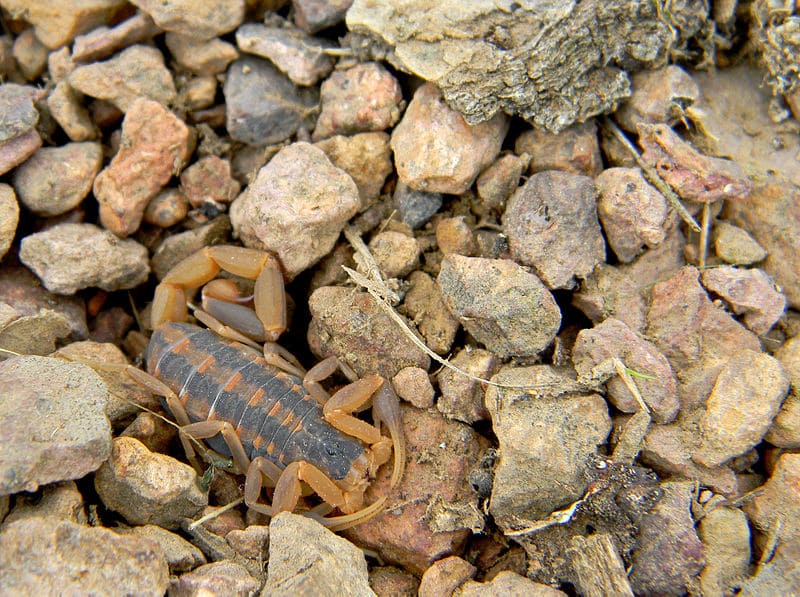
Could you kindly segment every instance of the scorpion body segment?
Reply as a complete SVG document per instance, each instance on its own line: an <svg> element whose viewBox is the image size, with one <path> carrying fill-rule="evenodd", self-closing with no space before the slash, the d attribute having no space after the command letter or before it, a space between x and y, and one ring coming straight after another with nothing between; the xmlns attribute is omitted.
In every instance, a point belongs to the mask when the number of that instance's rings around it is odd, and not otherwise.
<svg viewBox="0 0 800 597"><path fill-rule="evenodd" d="M207 329L184 323L168 323L160 326L152 336L146 355L148 371L175 392L183 405L191 422L214 420L226 421L232 424L249 459L263 456L282 469L289 463L302 460L311 463L333 480L343 483L346 488L354 488L361 482L366 483L367 461L363 445L332 426L323 419L321 406L306 390L298 377L270 365L254 351L239 344L226 341ZM229 458L232 454L220 435L206 439L210 447Z"/></svg>

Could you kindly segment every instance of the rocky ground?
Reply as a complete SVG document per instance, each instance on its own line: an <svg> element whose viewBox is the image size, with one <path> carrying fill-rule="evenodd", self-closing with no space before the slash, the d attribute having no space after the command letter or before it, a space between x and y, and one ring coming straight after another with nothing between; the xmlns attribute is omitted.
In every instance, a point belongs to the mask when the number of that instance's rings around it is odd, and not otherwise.
<svg viewBox="0 0 800 597"><path fill-rule="evenodd" d="M1 0L6 32L0 41L0 350L0 497L0 593L299 595L662 595L791 594L800 592L800 282L800 89L796 42L800 17L759 2L687 2L667 13L643 2L520 3L502 2L281 1ZM366 494L368 502L387 497L387 507L375 518L335 535L306 516L284 513L270 520L241 506L243 479L212 459L202 477L189 465L159 400L117 369L140 360L154 286L175 264L203 246L236 243L277 254L288 284L293 322L283 341L307 367L334 354L361 375L378 372L400 395L407 452L404 478L392 489L384 466ZM342 266L366 275L364 288Z"/></svg>

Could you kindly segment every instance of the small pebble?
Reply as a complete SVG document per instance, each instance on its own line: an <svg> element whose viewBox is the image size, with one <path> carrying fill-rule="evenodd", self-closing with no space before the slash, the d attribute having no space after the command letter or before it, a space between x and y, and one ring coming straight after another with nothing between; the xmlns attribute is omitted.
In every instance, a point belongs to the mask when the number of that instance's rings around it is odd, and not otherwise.
<svg viewBox="0 0 800 597"><path fill-rule="evenodd" d="M16 195L12 187L4 183L0 183L0 260L4 257L8 251L15 237L17 226L19 222L19 206Z"/></svg>
<svg viewBox="0 0 800 597"><path fill-rule="evenodd" d="M500 111L492 119L471 127L459 113L448 107L437 88L429 82L417 89L400 122L393 130L391 144L395 157L395 164L399 179L413 189L429 192L460 194L469 189L481 171L497 157L509 126L509 119Z"/></svg>
<svg viewBox="0 0 800 597"><path fill-rule="evenodd" d="M418 367L405 367L398 372L392 380L392 384L399 397L414 405L415 407L423 409L430 408L434 405L434 390L426 371Z"/></svg>
<svg viewBox="0 0 800 597"><path fill-rule="evenodd" d="M104 226L118 236L125 237L138 230L146 205L188 160L191 150L191 137L189 128L171 112L158 103L144 98L139 98L130 107L122 125L122 139L119 150L110 163L95 179L93 190L100 204L100 219ZM142 171L149 174L145 177L141 176Z"/></svg>
<svg viewBox="0 0 800 597"><path fill-rule="evenodd" d="M130 535L152 540L160 546L166 557L169 568L170 574L174 575L194 569L207 563L206 558L200 549L179 535L155 525L144 525L127 528L119 527L114 530L121 535Z"/></svg>
<svg viewBox="0 0 800 597"><path fill-rule="evenodd" d="M729 304L734 313L741 315L745 326L758 335L765 335L776 324L783 314L787 305L786 297L777 289L771 279L760 269L746 269L729 266L723 266L704 270L701 274L701 282L708 291L719 296Z"/></svg>
<svg viewBox="0 0 800 597"><path fill-rule="evenodd" d="M216 77L208 75L195 77L183 83L182 87L179 88L178 104L183 106L190 111L202 110L213 106L215 101L218 84Z"/></svg>
<svg viewBox="0 0 800 597"><path fill-rule="evenodd" d="M437 408L445 417L470 424L491 418L484 404L485 394L484 386L478 381L449 368L442 368L437 377L441 395L437 403ZM481 349L463 349L450 359L451 364L476 377L484 379L489 379L496 373L500 366L500 360L491 352Z"/></svg>
<svg viewBox="0 0 800 597"><path fill-rule="evenodd" d="M360 200L357 188L351 177L342 170L334 166L321 150L307 143L297 142L282 149L258 173L257 177L233 203L230 210L231 222L235 232L247 247L268 250L278 256L286 274L290 279L314 264L330 252L348 220L357 212Z"/></svg>
<svg viewBox="0 0 800 597"><path fill-rule="evenodd" d="M202 595L224 595L232 597L248 597L255 594L260 587L261 583L249 573L247 569L241 564L230 560L222 560L200 566L190 572L185 573L170 583L169 595L176 597L188 597Z"/></svg>
<svg viewBox="0 0 800 597"><path fill-rule="evenodd" d="M453 597L497 597L505 595L525 595L529 597L566 597L566 593L544 584L534 582L526 577L512 571L504 570L495 575L491 580L480 583L473 581L468 581L453 593Z"/></svg>
<svg viewBox="0 0 800 597"><path fill-rule="evenodd" d="M437 245L444 255L456 254L469 257L474 256L477 252L477 243L472 229L463 216L440 219L436 227L436 237Z"/></svg>
<svg viewBox="0 0 800 597"><path fill-rule="evenodd" d="M528 170L530 174L547 170L557 170L594 177L602 171L602 161L595 122L591 120L583 123L574 125L556 134L540 129L533 129L523 132L515 141L515 151L517 155L528 154L530 160Z"/></svg>
<svg viewBox="0 0 800 597"><path fill-rule="evenodd" d="M477 569L467 561L457 556L449 556L435 562L428 568L422 576L418 590L419 597L450 597L456 589L476 575Z"/></svg>
<svg viewBox="0 0 800 597"><path fill-rule="evenodd" d="M370 62L353 66L347 69L334 71L321 85L321 110L313 135L314 141L336 135L347 135L368 131L383 131L395 125L398 121L404 105L401 88L396 78L380 63Z"/></svg>
<svg viewBox="0 0 800 597"><path fill-rule="evenodd" d="M34 129L5 141L0 144L0 175L4 174L24 162L42 146L42 140L37 130Z"/></svg>
<svg viewBox="0 0 800 597"><path fill-rule="evenodd" d="M86 366L50 358L34 356L11 357L0 363L0 387L4 388L4 400L0 402L0 496L23 491L34 491L41 485L63 480L78 479L95 470L108 458L111 445L111 429L105 414L108 391L99 376Z"/></svg>
<svg viewBox="0 0 800 597"><path fill-rule="evenodd" d="M87 524L88 520L85 510L84 498L74 481L66 481L46 485L34 493L21 493L16 495L13 510L3 519L3 523L7 524L17 520L39 517L47 517L57 520L66 520L79 524Z"/></svg>
<svg viewBox="0 0 800 597"><path fill-rule="evenodd" d="M464 328L468 331L490 351L503 358L514 356L522 357L536 355L547 347L555 337L561 322L561 312L552 295L537 277L510 260L492 260L450 255L443 260L437 281L448 309L459 318Z"/></svg>
<svg viewBox="0 0 800 597"><path fill-rule="evenodd" d="M141 45L135 45L126 49L119 54L106 61L79 66L69 74L69 83L74 89L91 97L106 100L123 112L127 112L138 98L145 97L158 102L165 106L173 103L177 95L171 73L165 65L163 56L159 50L153 47Z"/></svg>
<svg viewBox="0 0 800 597"><path fill-rule="evenodd" d="M579 332L573 348L572 360L579 377L590 377L592 370L608 359L619 358L625 366L643 377L636 376L634 380L655 421L660 424L668 423L675 419L679 410L679 402L676 378L668 361L653 344L633 331L621 321L610 318L590 329L584 329ZM615 375L606 384L609 400L618 410L628 413L636 413L641 407L621 378Z"/></svg>
<svg viewBox="0 0 800 597"><path fill-rule="evenodd" d="M393 170L388 134L381 132L368 132L348 136L338 135L316 142L315 146L323 150L334 165L348 173L356 184L358 188L360 199L359 213L364 211L377 203L387 177Z"/></svg>
<svg viewBox="0 0 800 597"><path fill-rule="evenodd" d="M233 45L218 38L202 40L190 35L189 36L176 33L167 33L165 37L165 43L176 63L185 70L197 75L204 76L218 75L225 72L229 65L240 56Z"/></svg>
<svg viewBox="0 0 800 597"><path fill-rule="evenodd" d="M767 252L747 231L724 221L717 221L712 231L712 240L715 252L718 257L729 264L742 266L749 265L759 262L766 258Z"/></svg>
<svg viewBox="0 0 800 597"><path fill-rule="evenodd" d="M160 29L170 32L175 32L194 37L199 40L209 39L234 30L243 22L245 15L245 0L178 0L166 2L159 0L133 0L131 3L150 16L155 23Z"/></svg>
<svg viewBox="0 0 800 597"><path fill-rule="evenodd" d="M778 360L764 353L744 350L732 356L720 372L706 403L706 410L699 423L702 436L702 443L699 451L692 456L696 462L708 467L719 466L734 457L745 453L761 441L775 418L789 389L789 378Z"/></svg>
<svg viewBox="0 0 800 597"><path fill-rule="evenodd" d="M14 41L12 52L17 65L24 76L28 81L34 81L42 74L46 67L47 61L48 50L36 37L33 29L27 29L19 34Z"/></svg>
<svg viewBox="0 0 800 597"><path fill-rule="evenodd" d="M200 491L197 475L191 467L163 454L152 453L139 441L130 437L119 437L114 439L109 460L102 465L95 475L94 485L105 507L118 512L130 523L135 525L154 524L169 529L179 528L184 518L192 518L207 505L207 494Z"/></svg>
<svg viewBox="0 0 800 597"><path fill-rule="evenodd" d="M637 332L642 332L645 324L646 302L637 283L619 268L602 263L595 268L590 276L583 280L580 287L572 296L572 304L583 312L595 325L609 318L615 318L623 322L631 329Z"/></svg>
<svg viewBox="0 0 800 597"><path fill-rule="evenodd" d="M402 597L417 597L418 593L419 581L415 576L411 574L393 566L375 566L370 568L369 575L369 582L372 589L378 596L385 597L393 596Z"/></svg>
<svg viewBox="0 0 800 597"><path fill-rule="evenodd" d="M433 278L422 271L413 271L408 279L411 285L405 296L403 304L404 311L416 324L428 347L438 354L443 355L450 351L460 326L459 322L448 309L443 299L441 291Z"/></svg>
<svg viewBox="0 0 800 597"><path fill-rule="evenodd" d="M524 158L508 153L500 157L480 174L476 182L477 194L481 201L481 207L488 213L502 213L505 208L506 201L517 188L522 174L528 167L528 157Z"/></svg>
<svg viewBox="0 0 800 597"><path fill-rule="evenodd" d="M386 231L376 234L370 241L369 248L384 278L403 278L418 266L420 253L419 243L412 237L400 232L390 231Z"/></svg>
<svg viewBox="0 0 800 597"><path fill-rule="evenodd" d="M698 528L699 536L705 546L706 564L700 575L700 587L705 595L734 594L748 575L751 555L751 535L746 515L736 507L714 507L699 521Z"/></svg>
<svg viewBox="0 0 800 597"><path fill-rule="evenodd" d="M328 0L322 3L315 0L292 0L294 22L302 29L310 34L336 25L344 21L347 10L352 4L352 0Z"/></svg>
<svg viewBox="0 0 800 597"><path fill-rule="evenodd" d="M615 118L622 128L633 133L637 132L636 126L640 123L654 124L661 123L672 125L684 119L686 108L696 103L702 97L699 88L688 73L677 65L669 65L661 69L638 71L631 76L632 93L630 98L622 104L615 114Z"/></svg>
<svg viewBox="0 0 800 597"><path fill-rule="evenodd" d="M652 510L641 519L638 541L639 545L633 554L633 565L629 577L635 594L682 594L687 591L689 581L702 570L706 562L704 546L697 535L691 511L692 498L695 488L695 483L675 481L661 483L664 494Z"/></svg>
<svg viewBox="0 0 800 597"><path fill-rule="evenodd" d="M327 76L333 69L334 60L324 52L334 47L328 42L310 36L278 18L266 25L252 23L241 26L236 33L237 47L243 52L256 55L269 60L295 84L301 86L311 86Z"/></svg>
<svg viewBox="0 0 800 597"><path fill-rule="evenodd" d="M343 587L347 588L348 595L372 595L369 585L366 559L363 552L350 542L336 535L311 518L286 512L282 512L272 518L269 527L270 538L268 576L262 595L267 596L293 594L341 594Z"/></svg>
<svg viewBox="0 0 800 597"><path fill-rule="evenodd" d="M102 165L103 155L101 143L86 142L84 143L68 143L62 146L41 148L14 172L12 180L20 201L29 209L38 215L53 216L62 214L78 206L92 189L92 184Z"/></svg>
<svg viewBox="0 0 800 597"><path fill-rule="evenodd" d="M125 6L124 0L106 0L99 2L86 2L75 6L54 0L43 0L32 3L27 0L4 0L3 9L12 15L24 15L24 20L33 25L36 38L49 49L54 50L69 45L76 36L99 25L109 24Z"/></svg>
<svg viewBox="0 0 800 597"><path fill-rule="evenodd" d="M605 260L605 245L597 218L594 184L590 178L576 174L554 171L545 171L532 175L525 184L517 190L508 202L503 218L503 230L508 237L512 255L518 263L532 267L549 288L570 288L574 286L577 278L586 278L597 265Z"/></svg>
<svg viewBox="0 0 800 597"><path fill-rule="evenodd" d="M240 530L232 530L225 535L225 539L232 548L238 553L247 558L262 562L266 561L268 557L269 539L269 526L250 525L245 528Z"/></svg>
<svg viewBox="0 0 800 597"><path fill-rule="evenodd" d="M153 271L157 279L162 280L170 270L182 260L204 247L226 243L229 239L232 230L229 217L224 215L216 218L209 223L191 230L177 233L167 237L160 243L153 253L151 263Z"/></svg>
<svg viewBox="0 0 800 597"><path fill-rule="evenodd" d="M47 107L52 117L64 131L71 141L77 142L88 141L97 138L97 132L88 110L83 104L78 94L66 80L58 82L47 98Z"/></svg>
<svg viewBox="0 0 800 597"><path fill-rule="evenodd" d="M425 225L441 207L443 202L442 195L438 193L432 193L412 190L406 185L400 181L398 181L393 198L401 220L406 223L413 229L418 229Z"/></svg>
<svg viewBox="0 0 800 597"><path fill-rule="evenodd" d="M163 228L168 228L177 224L185 218L188 212L189 203L186 197L180 189L170 188L166 188L155 195L148 203L143 214L143 222Z"/></svg>
<svg viewBox="0 0 800 597"><path fill-rule="evenodd" d="M82 288L98 287L108 291L133 288L144 282L150 271L146 248L131 239L121 240L109 232L91 224L64 223L56 225L48 230L30 235L22 239L20 247L20 260L38 276L49 291L59 294L73 294Z"/></svg>
<svg viewBox="0 0 800 597"><path fill-rule="evenodd" d="M131 535L120 535L108 529L41 517L35 517L3 525L0 529L0 567L3 571L3 591L9 594L22 595L92 594L97 595L163 595L169 584L169 571L167 561L161 548L151 540Z"/></svg>
<svg viewBox="0 0 800 597"><path fill-rule="evenodd" d="M200 158L182 172L180 177L182 193L194 208L199 208L208 203L217 206L227 205L238 196L241 186L231 175L230 161L211 155Z"/></svg>
<svg viewBox="0 0 800 597"><path fill-rule="evenodd" d="M598 193L597 210L609 245L622 263L629 263L646 248L658 246L664 239L671 222L667 201L664 196L647 182L639 169L617 168L608 168L594 178Z"/></svg>
<svg viewBox="0 0 800 597"><path fill-rule="evenodd" d="M157 416L147 412L139 412L136 417L119 435L123 437L131 437L138 440L150 451L163 453L167 451L174 442L176 438L177 430L170 424Z"/></svg>
<svg viewBox="0 0 800 597"><path fill-rule="evenodd" d="M267 60L251 56L245 56L232 63L228 69L224 86L227 131L234 140L257 146L280 143L293 135L302 127L310 127L318 101L318 92L313 88L298 88L289 79Z"/></svg>
<svg viewBox="0 0 800 597"><path fill-rule="evenodd" d="M72 48L71 59L78 62L90 62L107 58L122 49L132 45L147 41L158 35L161 31L146 14L138 12L131 17L112 27L98 27L85 34L76 37Z"/></svg>
<svg viewBox="0 0 800 597"><path fill-rule="evenodd" d="M404 367L415 366L427 370L430 365L430 359L378 305L374 298L366 292L354 292L352 288L328 286L316 289L309 298L309 307L312 317L308 332L308 339L311 350L320 359L335 354L360 375L375 373L391 380ZM363 321L368 321L369 325L365 326Z"/></svg>

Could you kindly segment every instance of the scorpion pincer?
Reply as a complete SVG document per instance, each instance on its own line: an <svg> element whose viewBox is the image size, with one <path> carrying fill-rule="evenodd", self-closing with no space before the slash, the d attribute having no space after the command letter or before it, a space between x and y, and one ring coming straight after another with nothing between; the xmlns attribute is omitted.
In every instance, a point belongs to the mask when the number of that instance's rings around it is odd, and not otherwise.
<svg viewBox="0 0 800 597"><path fill-rule="evenodd" d="M395 455L391 486L396 486L402 477L405 459L398 400L389 382L374 374L355 381L329 396L319 383L338 369L349 372L332 356L305 372L291 353L274 343L286 327L286 306L282 274L276 257L262 251L230 246L206 247L177 264L157 286L150 319L155 329L146 352L147 374L137 370L136 378L161 397L181 428L180 437L189 458L194 461L194 452L188 437L206 441L211 448L232 459L237 469L246 474L244 500L248 507L268 515L297 508L304 482L325 502L310 513L331 529L338 530L364 521L382 510L385 497L364 508L364 493L379 467ZM252 309L245 307L232 280L215 279L220 270L255 281ZM182 322L187 318L186 291L204 286L202 308L193 314L211 329ZM352 416L372 404L374 425ZM274 487L271 505L260 500L263 487ZM263 351L254 350L255 342L264 343ZM323 517L335 508L341 515ZM388 428L389 438L381 434L381 426Z"/></svg>

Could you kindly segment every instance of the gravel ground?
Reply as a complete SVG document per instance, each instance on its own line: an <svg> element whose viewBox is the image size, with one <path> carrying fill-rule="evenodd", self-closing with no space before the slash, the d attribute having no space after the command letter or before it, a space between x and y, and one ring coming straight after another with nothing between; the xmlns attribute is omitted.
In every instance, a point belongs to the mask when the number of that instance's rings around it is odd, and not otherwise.
<svg viewBox="0 0 800 597"><path fill-rule="evenodd" d="M0 37L0 453L0 594L285 595L755 595L800 593L800 185L800 67L796 45L800 16L762 3L685 2L668 13L636 1L566 3L264 0L98 0L82 2L0 0L6 33ZM306 368L333 355L360 376L380 374L397 392L406 451L404 477L393 485L391 463L376 470L364 502L386 499L381 513L336 534L302 513L320 502L312 493L295 512L266 517L241 503L245 477L211 454L195 468L181 446L172 414L124 368L142 365L154 288L177 263L206 246L239 244L276 255L286 284L291 322L281 341ZM331 392L346 382L336 376L324 383Z"/></svg>

